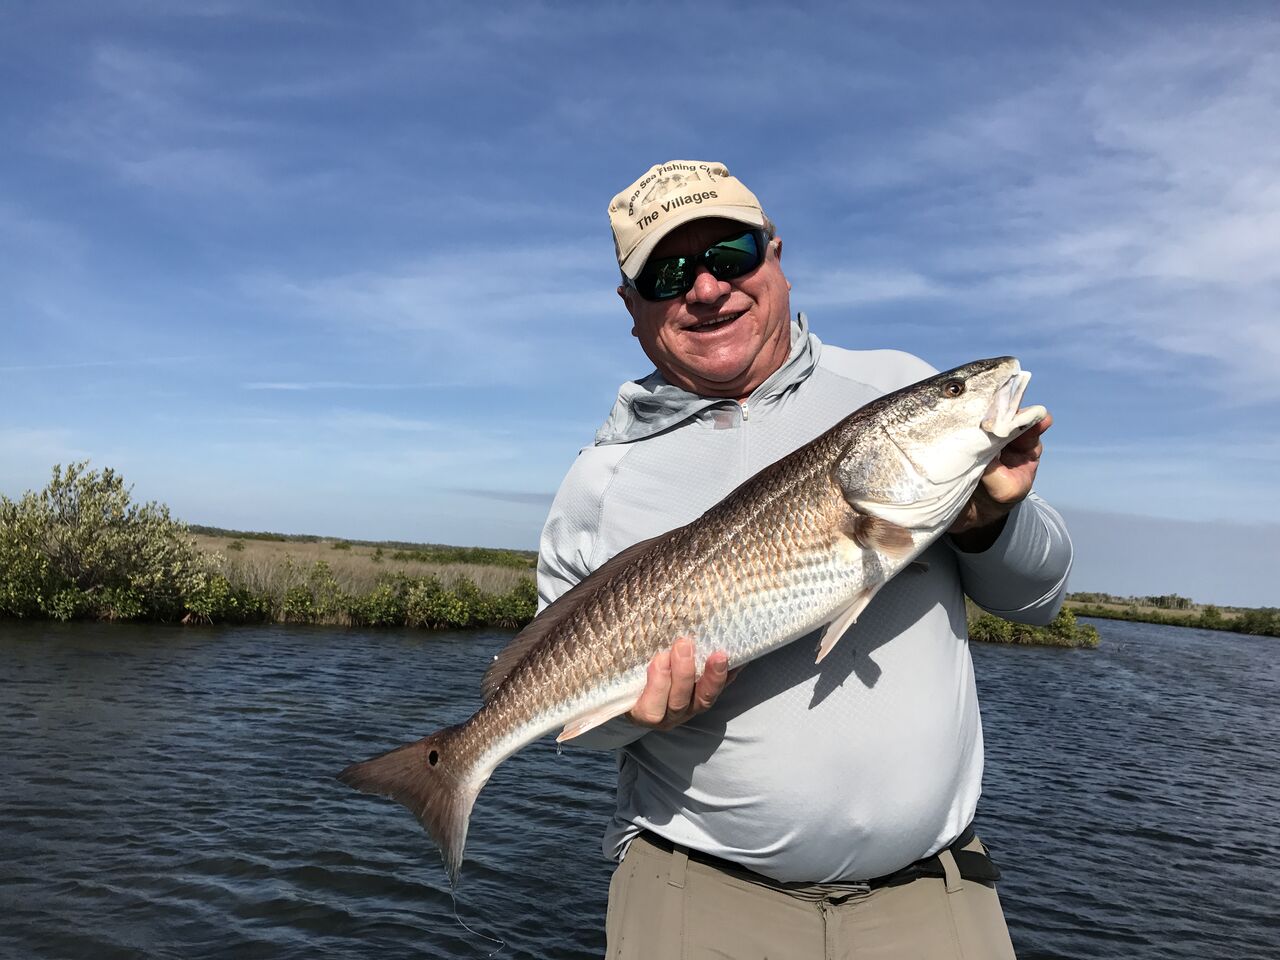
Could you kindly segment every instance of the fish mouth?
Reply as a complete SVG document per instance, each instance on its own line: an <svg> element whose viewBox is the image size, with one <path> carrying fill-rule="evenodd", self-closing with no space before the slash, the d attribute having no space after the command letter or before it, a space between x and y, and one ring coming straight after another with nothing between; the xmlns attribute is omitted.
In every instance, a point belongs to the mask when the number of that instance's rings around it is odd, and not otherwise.
<svg viewBox="0 0 1280 960"><path fill-rule="evenodd" d="M1039 404L1020 409L1019 404L1031 377L1031 372L1018 369L996 392L986 414L980 425L984 431L996 437L1011 439L1047 416L1047 409Z"/></svg>

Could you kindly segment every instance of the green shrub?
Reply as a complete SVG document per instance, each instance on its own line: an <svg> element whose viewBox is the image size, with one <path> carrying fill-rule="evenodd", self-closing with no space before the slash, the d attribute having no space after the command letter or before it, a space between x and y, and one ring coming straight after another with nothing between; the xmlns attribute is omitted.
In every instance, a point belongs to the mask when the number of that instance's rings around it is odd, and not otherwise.
<svg viewBox="0 0 1280 960"><path fill-rule="evenodd" d="M315 617L321 622L333 622L345 614L349 605L349 599L342 589L327 562L319 559L313 566L308 576L307 585L312 597L312 605Z"/></svg>
<svg viewBox="0 0 1280 960"><path fill-rule="evenodd" d="M1069 608L1063 607L1052 622L1044 627L1011 622L982 611L970 601L966 601L969 617L969 635L971 640L982 642L1075 647L1096 647L1100 641L1098 631L1090 625L1081 625L1077 623L1075 615Z"/></svg>
<svg viewBox="0 0 1280 960"><path fill-rule="evenodd" d="M40 547L41 538L36 525L26 511L20 511L16 503L0 497L0 616L20 618L36 618L48 615L48 604L64 579L58 575Z"/></svg>
<svg viewBox="0 0 1280 960"><path fill-rule="evenodd" d="M58 590L49 598L45 608L47 615L55 620L66 621L86 617L93 610L89 595L84 591L74 586L69 586Z"/></svg>
<svg viewBox="0 0 1280 960"><path fill-rule="evenodd" d="M523 578L506 594L493 598L489 614L490 625L512 628L521 628L535 617L537 606L537 594L535 582L530 578Z"/></svg>
<svg viewBox="0 0 1280 960"><path fill-rule="evenodd" d="M188 612L183 621L189 623L238 623L261 622L270 619L272 608L270 598L256 595L246 587L233 585L223 573L215 573L202 578L184 597L184 603Z"/></svg>
<svg viewBox="0 0 1280 960"><path fill-rule="evenodd" d="M1248 610L1239 615L1231 624L1230 628L1239 632L1253 635L1280 636L1280 611L1275 608L1258 608Z"/></svg>
<svg viewBox="0 0 1280 960"><path fill-rule="evenodd" d="M468 625L470 617L461 600L453 591L445 589L435 577L426 577L413 582L407 594L406 624L410 626L442 629L457 629Z"/></svg>
<svg viewBox="0 0 1280 960"><path fill-rule="evenodd" d="M181 616L184 586L206 566L184 526L171 518L167 507L157 503L133 504L123 478L110 468L92 472L85 461L54 467L49 485L39 493L28 492L16 502L0 496L0 614L12 616L49 616L60 620L96 615L116 619L175 619Z"/></svg>
<svg viewBox="0 0 1280 960"><path fill-rule="evenodd" d="M983 612L969 623L969 639L980 642L1001 643L1013 643L1013 624L1008 621Z"/></svg>
<svg viewBox="0 0 1280 960"><path fill-rule="evenodd" d="M408 604L408 585L404 577L399 577L380 583L367 595L350 598L349 615L352 624L359 626L397 626L405 624Z"/></svg>
<svg viewBox="0 0 1280 960"><path fill-rule="evenodd" d="M305 585L296 585L287 589L283 597L281 605L281 619L286 623L311 623L315 618L314 606L310 590Z"/></svg>
<svg viewBox="0 0 1280 960"><path fill-rule="evenodd" d="M495 548L438 546L431 545L408 549L398 549L390 557L397 562L411 561L440 564L465 564L492 565L523 569L532 568L536 563L536 554L532 554Z"/></svg>
<svg viewBox="0 0 1280 960"><path fill-rule="evenodd" d="M107 587L97 595L96 612L99 619L126 621L140 619L146 615L147 610L142 596L133 588Z"/></svg>

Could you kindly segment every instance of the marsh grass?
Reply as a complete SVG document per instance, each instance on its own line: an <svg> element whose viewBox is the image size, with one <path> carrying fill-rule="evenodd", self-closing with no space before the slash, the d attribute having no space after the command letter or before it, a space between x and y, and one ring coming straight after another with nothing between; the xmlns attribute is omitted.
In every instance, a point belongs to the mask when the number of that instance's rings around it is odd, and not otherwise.
<svg viewBox="0 0 1280 960"><path fill-rule="evenodd" d="M445 587L453 588L468 580L483 594L505 594L533 575L532 568L523 571L514 567L467 563L437 563L415 559L393 559L410 553L374 545L360 545L347 541L327 539L285 541L193 534L197 549L207 556L220 556L222 568L228 579L260 595L281 596L289 589L305 584L317 561L326 563L338 585L348 595L366 595L390 577L401 575L414 579L434 577ZM348 544L347 548L334 550L335 543ZM231 549L232 543L242 543L242 549Z"/></svg>
<svg viewBox="0 0 1280 960"><path fill-rule="evenodd" d="M1066 605L1078 615L1101 619L1117 620L1232 632L1260 636L1280 636L1280 609L1272 607L1262 608L1222 608L1209 604L1195 604L1187 611L1172 610L1135 604L1086 602L1069 597Z"/></svg>

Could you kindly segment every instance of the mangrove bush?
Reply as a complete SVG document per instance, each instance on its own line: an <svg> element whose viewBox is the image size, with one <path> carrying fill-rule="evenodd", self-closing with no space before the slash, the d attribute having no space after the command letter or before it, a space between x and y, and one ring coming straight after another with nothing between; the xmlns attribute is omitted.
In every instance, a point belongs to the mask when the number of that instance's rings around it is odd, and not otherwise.
<svg viewBox="0 0 1280 960"><path fill-rule="evenodd" d="M90 471L86 460L53 468L51 482L40 493L28 492L15 502L0 495L0 616L23 617L173 620L184 615L186 597L199 591L205 582L206 566L183 525L172 519L166 506L156 503L134 504L122 476L109 468Z"/></svg>
<svg viewBox="0 0 1280 960"><path fill-rule="evenodd" d="M1100 641L1098 631L1091 625L1078 623L1072 610L1064 606L1049 625L1035 626L1009 621L982 611L969 601L966 601L969 615L969 635L971 640L982 642L1096 648Z"/></svg>

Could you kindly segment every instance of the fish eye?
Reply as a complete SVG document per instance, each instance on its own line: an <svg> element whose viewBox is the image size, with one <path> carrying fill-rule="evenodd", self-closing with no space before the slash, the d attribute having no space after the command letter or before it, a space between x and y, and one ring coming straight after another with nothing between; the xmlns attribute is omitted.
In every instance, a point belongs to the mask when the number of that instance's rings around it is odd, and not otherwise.
<svg viewBox="0 0 1280 960"><path fill-rule="evenodd" d="M952 398L958 397L965 392L965 384L962 380L956 379L952 379L945 382L942 386L942 391L945 396Z"/></svg>

